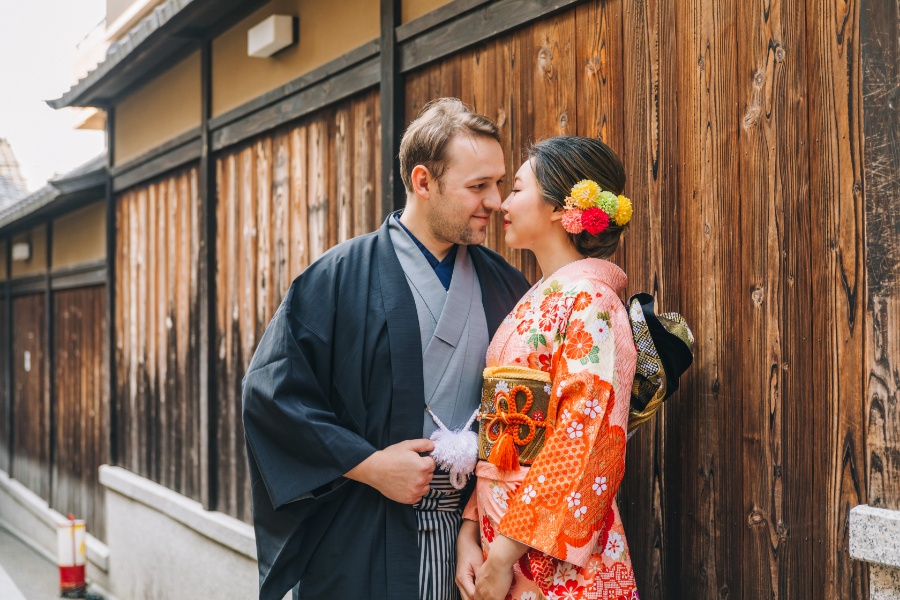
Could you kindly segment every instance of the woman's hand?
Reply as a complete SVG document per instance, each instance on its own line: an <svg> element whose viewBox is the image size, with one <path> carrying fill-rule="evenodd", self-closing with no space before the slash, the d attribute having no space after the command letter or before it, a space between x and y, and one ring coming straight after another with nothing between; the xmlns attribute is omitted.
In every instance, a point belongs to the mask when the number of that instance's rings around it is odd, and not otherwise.
<svg viewBox="0 0 900 600"><path fill-rule="evenodd" d="M475 589L474 600L504 600L508 594L513 578L513 566L528 549L526 545L498 534L491 545L487 559L477 572L475 578Z"/></svg>
<svg viewBox="0 0 900 600"><path fill-rule="evenodd" d="M463 519L457 541L457 558L456 583L461 592L462 600L472 600L475 596L475 578L477 572L484 562L483 551L480 544L480 535L478 523L468 519Z"/></svg>

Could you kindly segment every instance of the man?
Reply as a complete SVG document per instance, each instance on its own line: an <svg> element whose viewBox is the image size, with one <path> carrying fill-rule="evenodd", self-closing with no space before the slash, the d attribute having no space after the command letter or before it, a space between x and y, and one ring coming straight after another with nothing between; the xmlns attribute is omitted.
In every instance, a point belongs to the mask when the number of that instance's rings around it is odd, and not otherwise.
<svg viewBox="0 0 900 600"><path fill-rule="evenodd" d="M431 103L405 132L400 148L400 167L407 194L405 211L390 216L378 231L341 244L330 250L294 281L255 352L243 384L243 414L250 468L260 575L260 598L280 600L291 587L298 599L449 599L455 597L455 544L464 494L453 488L428 454L434 447L428 438L435 426L426 405L450 428L462 427L479 405L485 352L492 333L529 286L523 276L495 253L482 247L490 216L501 204L499 188L505 169L496 125L450 98Z"/></svg>

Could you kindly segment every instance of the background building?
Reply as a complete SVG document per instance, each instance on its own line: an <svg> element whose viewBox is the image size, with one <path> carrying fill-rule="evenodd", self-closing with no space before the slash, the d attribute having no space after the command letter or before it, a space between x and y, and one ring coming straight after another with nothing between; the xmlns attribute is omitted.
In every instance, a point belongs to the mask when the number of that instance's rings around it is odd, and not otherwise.
<svg viewBox="0 0 900 600"><path fill-rule="evenodd" d="M404 200L395 159L401 131L428 100L454 95L499 122L509 173L514 173L530 140L561 134L597 135L624 157L636 215L616 260L630 276L629 292L652 291L664 309L683 312L697 336L696 358L676 397L630 441L621 506L642 598L867 598L870 568L850 556L849 510L862 504L900 511L900 382L900 251L900 130L894 91L900 87L897 6L793 0L763 7L734 0L661 3L638 0L271 0L109 1L105 58L52 106L89 106L103 110L110 151L103 161L54 182L55 201L35 197L32 210L0 223L6 362L0 369L0 470L0 517L41 546L54 510L88 515L92 578L119 598L251 597L256 587L248 475L240 417L240 381L254 348L290 281L330 246L373 229ZM295 17L294 43L266 59L247 56L247 30L275 14ZM502 226L494 221L487 240L534 281L540 276L532 258L502 249ZM84 238L60 239L59 219L77 220ZM11 247L26 239L33 250L28 265L11 260ZM886 571L872 567L873 587Z"/></svg>

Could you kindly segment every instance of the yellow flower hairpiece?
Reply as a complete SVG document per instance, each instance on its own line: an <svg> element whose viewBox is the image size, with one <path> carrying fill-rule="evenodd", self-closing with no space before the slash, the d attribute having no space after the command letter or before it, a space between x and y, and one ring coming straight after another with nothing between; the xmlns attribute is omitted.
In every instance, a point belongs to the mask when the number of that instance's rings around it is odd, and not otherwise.
<svg viewBox="0 0 900 600"><path fill-rule="evenodd" d="M568 233L577 234L585 230L594 235L601 233L606 230L611 222L618 226L623 226L629 222L632 216L633 209L631 201L623 195L617 195L611 192L602 190L597 182L590 180L581 180L572 187L569 196L565 198L565 207L566 213L562 222L564 228Z"/></svg>

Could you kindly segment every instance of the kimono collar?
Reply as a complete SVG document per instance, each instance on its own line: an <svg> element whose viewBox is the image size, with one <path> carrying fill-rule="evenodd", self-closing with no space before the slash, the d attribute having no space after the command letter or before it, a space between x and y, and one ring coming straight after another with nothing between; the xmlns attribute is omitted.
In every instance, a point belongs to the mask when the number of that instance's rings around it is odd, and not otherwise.
<svg viewBox="0 0 900 600"><path fill-rule="evenodd" d="M442 261L436 258L427 248L406 226L399 218L402 214L402 210L393 213L391 216L402 229L412 240L424 256L434 271L436 275L446 291L449 291L458 249L458 245L454 244L449 252Z"/></svg>
<svg viewBox="0 0 900 600"><path fill-rule="evenodd" d="M612 262L606 260L593 258L585 258L565 265L550 275L543 278L541 282L557 277L562 277L574 279L587 276L595 278L612 288L615 293L620 296L624 293L628 280L627 276L623 270Z"/></svg>

